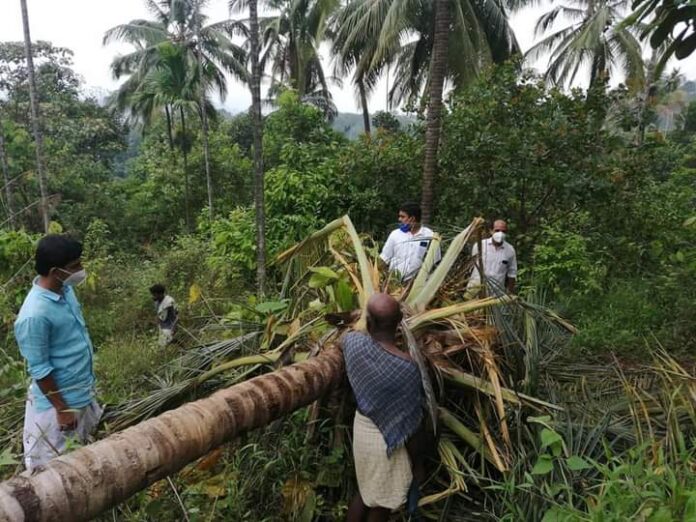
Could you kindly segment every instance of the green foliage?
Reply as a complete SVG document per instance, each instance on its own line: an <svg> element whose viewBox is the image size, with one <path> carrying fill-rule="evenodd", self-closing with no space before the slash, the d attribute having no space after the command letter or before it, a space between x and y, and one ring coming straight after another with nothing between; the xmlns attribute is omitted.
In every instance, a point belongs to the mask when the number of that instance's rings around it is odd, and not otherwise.
<svg viewBox="0 0 696 522"><path fill-rule="evenodd" d="M535 284L551 290L556 297L564 294L583 295L601 290L601 284L606 273L606 269L602 264L600 256L601 250L590 244L590 239L561 225L557 228L551 225L541 227L540 240L533 246L532 267L529 271ZM582 220L587 221L589 216L584 216ZM524 271L521 277L525 277Z"/></svg>
<svg viewBox="0 0 696 522"><path fill-rule="evenodd" d="M691 101L684 112L682 116L682 130L692 134L696 133L696 101Z"/></svg>
<svg viewBox="0 0 696 522"><path fill-rule="evenodd" d="M368 232L376 238L385 238L397 222L398 207L407 200L420 200L420 177L422 165L423 144L419 137L409 133L402 132L397 134L379 133L370 139L364 136L346 146L327 168L332 172L336 183L332 198L342 213L348 213L358 230Z"/></svg>
<svg viewBox="0 0 696 522"><path fill-rule="evenodd" d="M256 251L254 212L251 208L239 208L232 211L226 219L219 218L209 224L209 232L212 239L213 252L209 262L214 269L224 271L231 277L250 276L255 267Z"/></svg>
<svg viewBox="0 0 696 522"><path fill-rule="evenodd" d="M281 156L285 145L300 145L308 142L317 147L333 142L341 141L340 135L331 129L320 110L308 104L301 102L297 93L292 90L285 90L278 97L276 101L278 109L265 118L264 127L264 164L266 168L270 169L283 162Z"/></svg>
<svg viewBox="0 0 696 522"><path fill-rule="evenodd" d="M377 111L372 118L372 124L376 129L381 130L385 132L397 132L400 130L401 124L399 121L392 113L383 111Z"/></svg>
<svg viewBox="0 0 696 522"><path fill-rule="evenodd" d="M26 290L30 285L34 275L33 261L35 244L38 238L23 231L11 231L0 228L0 283L1 287L0 294L0 339L10 335L16 312L23 302Z"/></svg>
<svg viewBox="0 0 696 522"><path fill-rule="evenodd" d="M548 90L540 80L530 77L519 78L512 65L490 70L489 75L476 82L460 96L455 96L450 105L451 112L445 120L444 139L440 155L441 174L436 189L439 195L436 211L438 221L459 223L468 220L470 215L503 216L511 222L516 242L523 252L532 246L539 237L541 223L553 221L594 200L605 200L608 184L601 158L610 140L596 125L596 114L579 92L569 97L556 90Z"/></svg>

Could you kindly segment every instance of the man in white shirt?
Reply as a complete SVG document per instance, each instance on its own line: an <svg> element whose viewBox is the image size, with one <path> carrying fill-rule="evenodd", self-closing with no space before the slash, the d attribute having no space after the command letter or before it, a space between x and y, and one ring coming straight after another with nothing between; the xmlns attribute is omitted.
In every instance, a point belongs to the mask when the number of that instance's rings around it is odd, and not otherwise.
<svg viewBox="0 0 696 522"><path fill-rule="evenodd" d="M482 248L481 258L474 267L466 289L473 290L481 285L481 275L479 271L479 262L483 269L487 289L491 295L501 295L507 292L512 294L515 289L517 274L517 264L515 248L505 240L507 232L507 223L503 220L496 220L493 225L491 237L481 242ZM478 254L478 243L472 247L472 257L476 258Z"/></svg>
<svg viewBox="0 0 696 522"><path fill-rule="evenodd" d="M398 214L399 228L391 232L380 254L381 259L388 265L390 272L397 272L403 281L408 281L416 276L424 260L433 237L433 231L427 227L421 225L421 207L416 203L404 203L400 208ZM441 257L439 248L434 262L439 262Z"/></svg>

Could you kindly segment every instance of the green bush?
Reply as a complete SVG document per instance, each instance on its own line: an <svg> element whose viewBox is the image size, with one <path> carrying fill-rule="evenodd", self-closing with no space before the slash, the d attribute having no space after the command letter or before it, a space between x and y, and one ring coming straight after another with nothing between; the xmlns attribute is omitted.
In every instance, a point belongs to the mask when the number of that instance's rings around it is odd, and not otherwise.
<svg viewBox="0 0 696 522"><path fill-rule="evenodd" d="M532 264L529 270L532 274L533 281L538 285L551 290L553 296L569 295L583 295L601 290L606 270L598 253L598 249L592 247L588 238L578 233L561 227L547 225L542 227L539 242L534 245L533 249Z"/></svg>

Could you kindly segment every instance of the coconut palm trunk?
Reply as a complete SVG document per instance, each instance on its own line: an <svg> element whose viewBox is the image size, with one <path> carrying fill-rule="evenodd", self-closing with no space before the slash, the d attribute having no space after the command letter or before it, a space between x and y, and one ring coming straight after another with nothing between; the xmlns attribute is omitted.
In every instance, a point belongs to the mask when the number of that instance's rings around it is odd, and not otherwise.
<svg viewBox="0 0 696 522"><path fill-rule="evenodd" d="M188 138L186 124L185 114L182 106L179 107L182 130L182 136L181 147L183 158L184 184L185 208L185 217L187 230L191 233L190 212L190 186L188 168Z"/></svg>
<svg viewBox="0 0 696 522"><path fill-rule="evenodd" d="M172 117L169 105L165 105L165 110L167 130L168 141L170 149L173 151L174 147L174 143L172 125Z"/></svg>
<svg viewBox="0 0 696 522"><path fill-rule="evenodd" d="M2 169L5 198L5 203L8 215L7 222L11 228L15 228L15 221L13 201L13 196L8 162L5 144L3 127L2 123L2 119L0 119L0 168Z"/></svg>
<svg viewBox="0 0 696 522"><path fill-rule="evenodd" d="M198 22L196 25L196 56L197 66L199 73L199 102L199 106L202 129L202 139L207 190L209 218L212 223L214 217L213 202L213 191L211 174L210 170L209 147L208 132L209 134L208 122L208 118L206 110L205 88L203 66L201 38L201 30L200 1L195 5L198 12Z"/></svg>
<svg viewBox="0 0 696 522"><path fill-rule="evenodd" d="M36 168L40 192L40 209L44 230L47 234L49 226L49 217L47 193L47 186L43 163L43 139L40 122L39 107L39 97L36 83L33 59L32 46L29 25L29 20L27 4L27 0L20 0L22 16L29 85L31 112L32 125L35 142Z"/></svg>
<svg viewBox="0 0 696 522"><path fill-rule="evenodd" d="M364 129L365 134L370 135L371 131L369 110L366 91L364 83L362 79L359 79L357 82L359 90L361 107L362 109Z"/></svg>
<svg viewBox="0 0 696 522"><path fill-rule="evenodd" d="M429 102L427 115L422 186L422 198L421 203L423 223L429 223L432 217L433 197L433 185L437 167L437 156L440 137L443 90L445 77L447 69L449 26L449 0L437 0L435 8L435 27L429 85Z"/></svg>
<svg viewBox="0 0 696 522"><path fill-rule="evenodd" d="M264 173L262 143L262 125L260 83L261 73L259 59L260 48L259 41L258 0L249 0L250 55L251 73L250 87L252 99L252 123L254 150L254 166L255 170L254 197L256 221L257 251L257 294L262 297L265 292L266 266L265 222Z"/></svg>
<svg viewBox="0 0 696 522"><path fill-rule="evenodd" d="M189 463L244 432L267 425L274 420L314 401L339 384L343 377L343 357L339 349L333 348L314 358L250 380L220 391L207 398L190 403L54 460L34 474L24 473L0 485L0 521L30 520L34 521L67 520L74 522L90 519L156 481L175 473Z"/></svg>
<svg viewBox="0 0 696 522"><path fill-rule="evenodd" d="M213 191L211 174L210 170L209 147L208 134L209 130L208 125L208 120L205 108L205 99L202 87L201 90L199 107L201 116L202 128L202 141L204 156L204 160L206 180L208 203L209 218L212 223L214 217L213 200Z"/></svg>

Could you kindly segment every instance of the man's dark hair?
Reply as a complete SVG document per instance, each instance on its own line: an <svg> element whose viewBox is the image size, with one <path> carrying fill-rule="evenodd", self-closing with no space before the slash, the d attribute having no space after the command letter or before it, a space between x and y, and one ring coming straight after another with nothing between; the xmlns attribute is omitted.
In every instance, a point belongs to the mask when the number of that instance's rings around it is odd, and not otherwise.
<svg viewBox="0 0 696 522"><path fill-rule="evenodd" d="M149 290L151 294L157 295L160 294L165 294L166 292L166 288L161 284L155 284L151 286Z"/></svg>
<svg viewBox="0 0 696 522"><path fill-rule="evenodd" d="M399 210L404 212L410 217L414 217L418 223L421 219L421 208L419 204L414 202L406 202L400 206Z"/></svg>
<svg viewBox="0 0 696 522"><path fill-rule="evenodd" d="M83 248L81 243L68 235L53 234L49 234L40 239L37 246L35 256L35 268L37 273L43 276L49 276L49 271L53 268L64 268L69 264L77 260L82 256Z"/></svg>

